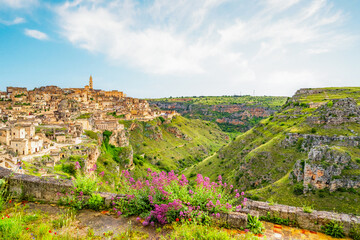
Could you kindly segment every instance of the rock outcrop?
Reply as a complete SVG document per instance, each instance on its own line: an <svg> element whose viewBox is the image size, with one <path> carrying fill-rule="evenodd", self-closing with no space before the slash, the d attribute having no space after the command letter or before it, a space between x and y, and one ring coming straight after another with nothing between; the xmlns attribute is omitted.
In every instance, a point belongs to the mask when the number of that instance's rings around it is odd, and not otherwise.
<svg viewBox="0 0 360 240"><path fill-rule="evenodd" d="M118 130L114 131L109 140L109 144L111 144L117 147L124 147L129 146L129 133L124 129L120 129L122 130Z"/></svg>
<svg viewBox="0 0 360 240"><path fill-rule="evenodd" d="M339 99L333 100L324 105L320 107L315 111L314 116L309 117L307 120L309 123L316 124L337 125L344 123L360 123L360 108L355 100L351 98L345 98L343 99Z"/></svg>
<svg viewBox="0 0 360 240"><path fill-rule="evenodd" d="M168 132L172 133L175 137L189 141L191 140L191 138L187 136L187 135L183 133L176 127L168 127L167 130Z"/></svg>
<svg viewBox="0 0 360 240"><path fill-rule="evenodd" d="M293 146L298 144L301 149L306 151L310 151L310 149L316 146L327 145L332 145L352 147L356 147L360 146L360 137L356 136L330 136L311 134L310 134L287 133L285 138L282 142L281 144L284 148L285 147Z"/></svg>
<svg viewBox="0 0 360 240"><path fill-rule="evenodd" d="M306 160L300 160L296 162L294 169L290 175L290 179L291 179L297 182L303 182L304 187L304 191L308 191L310 186L316 189L322 189L327 188L331 191L335 191L339 188L356 188L360 187L360 176L349 174L343 174L343 170L360 169L358 165L351 160L351 156L347 152L343 151L336 147L322 146L318 146L311 149Z"/></svg>

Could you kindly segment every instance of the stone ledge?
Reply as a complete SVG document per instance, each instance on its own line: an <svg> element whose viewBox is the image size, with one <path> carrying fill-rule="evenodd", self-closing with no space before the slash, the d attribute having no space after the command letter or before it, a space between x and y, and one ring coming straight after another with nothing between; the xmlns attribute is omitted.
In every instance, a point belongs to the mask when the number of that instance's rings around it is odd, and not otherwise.
<svg viewBox="0 0 360 240"><path fill-rule="evenodd" d="M315 210L311 213L305 213L302 208L283 205L278 204L270 205L269 203L249 200L246 207L250 213L251 210L256 211L262 216L266 217L268 212L273 216L291 220L296 220L299 227L305 229L313 231L322 231L321 227L324 226L331 221L335 221L343 224L345 234L349 235L351 228L356 227L356 226L360 227L360 216L351 215L347 214L341 214L332 212L320 211Z"/></svg>
<svg viewBox="0 0 360 240"><path fill-rule="evenodd" d="M321 211L314 211L311 213L304 213L302 208L283 205L270 205L269 203L249 200L246 207L239 212L234 212L226 214L224 213L220 215L220 220L235 228L245 228L247 224L247 214L250 214L254 216L267 216L268 211L271 216L275 216L291 220L291 221L296 220L300 228L315 231L321 231L321 227L332 221L343 222L345 235L349 235L350 229L356 226L360 227L360 216ZM70 193L73 188L72 182L68 180L54 179L47 179L39 177L14 173L7 169L0 167L0 179L6 179L8 182L8 188L15 198L21 196L54 203L60 198L57 193ZM121 198L126 196L113 193L103 192L99 192L100 196L102 196L106 205L107 206L111 206L112 200L120 197Z"/></svg>

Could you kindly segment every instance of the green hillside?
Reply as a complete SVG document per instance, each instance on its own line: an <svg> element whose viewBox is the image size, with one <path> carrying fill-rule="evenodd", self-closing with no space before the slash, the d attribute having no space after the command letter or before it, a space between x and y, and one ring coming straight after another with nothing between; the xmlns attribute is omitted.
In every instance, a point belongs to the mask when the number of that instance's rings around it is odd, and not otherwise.
<svg viewBox="0 0 360 240"><path fill-rule="evenodd" d="M187 118L196 119L201 119L214 122L224 131L231 133L235 133L244 132L257 124L261 120L267 117L280 109L287 99L286 97L266 96L248 96L250 95L238 96L212 96L190 97L170 98L148 99L149 103L154 107L158 107L162 110L175 110Z"/></svg>
<svg viewBox="0 0 360 240"><path fill-rule="evenodd" d="M359 116L360 88L346 88L301 89L290 99L286 103L279 112L264 120L210 157L188 169L184 172L189 176L193 176L197 173L205 173L214 179L220 174L229 182L240 187L248 192L252 198L299 206L310 205L319 209L334 210L360 214L360 137L360 121ZM311 172L313 178L319 179L319 184L312 180L305 177L308 172L304 171L304 164L317 170ZM299 176L299 182L290 177L297 173L294 166L297 162L300 170L304 176L304 181ZM310 159L309 152L320 154L322 160ZM330 178L325 181L323 176L317 175L319 171ZM305 180L310 182L305 184Z"/></svg>
<svg viewBox="0 0 360 240"><path fill-rule="evenodd" d="M165 120L161 118L148 122L132 121L124 121L122 122L130 132L130 143L136 155L144 155L146 161L158 168L166 171L175 170L180 170L200 161L207 156L217 151L222 146L228 142L228 137L216 124L200 120L190 120L181 116L177 116L170 120Z"/></svg>
<svg viewBox="0 0 360 240"><path fill-rule="evenodd" d="M231 96L203 96L183 97L150 99L147 100L151 101L174 102L183 102L188 104L203 105L222 105L241 104L245 104L251 106L262 106L272 108L279 108L283 105L287 98L288 97L276 96L260 96L240 95L242 96L236 95Z"/></svg>

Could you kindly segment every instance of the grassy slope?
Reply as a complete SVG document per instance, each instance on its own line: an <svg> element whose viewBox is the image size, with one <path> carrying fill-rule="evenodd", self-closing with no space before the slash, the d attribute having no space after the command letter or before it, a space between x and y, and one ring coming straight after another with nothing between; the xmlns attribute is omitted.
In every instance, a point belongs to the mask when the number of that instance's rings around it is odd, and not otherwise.
<svg viewBox="0 0 360 240"><path fill-rule="evenodd" d="M290 146L285 148L281 143L285 138L287 133L295 132L312 134L313 127L318 135L326 135L331 136L335 135L353 136L360 132L360 128L358 124L344 124L327 128L321 125L310 125L305 122L306 118L312 115L315 109L311 109L306 106L289 106L284 110L267 119L261 121L257 126L245 133L213 155L202 162L189 168L184 171L186 175L193 176L197 173L208 175L214 180L220 173L229 182L258 196L263 200L271 200L276 202L300 206L307 205L312 205L316 208L320 209L333 210L334 206L339 211L346 212L359 213L359 210L354 209L360 207L360 195L355 193L343 192L327 193L325 198L319 192L311 193L306 196L297 197L293 193L294 186L289 183L287 175L292 170L294 163L298 160L307 158L307 152L297 146ZM359 105L360 99L360 88L326 88L320 93L308 96L300 95L294 96L293 100L302 103L326 102L330 99L335 99L349 97L355 98ZM349 148L341 147L351 154L353 160L360 157L360 150L357 148ZM269 188L277 189L269 192ZM360 174L356 172L350 172L353 174Z"/></svg>
<svg viewBox="0 0 360 240"><path fill-rule="evenodd" d="M218 150L229 141L227 135L222 132L216 124L200 120L191 120L177 115L170 123L165 122L161 124L161 120L157 119L149 122L135 122L137 127L130 131L130 144L132 145L135 154L145 154L149 166L166 170L178 170L200 161L204 158ZM178 128L180 132L186 135L189 139L178 138L172 133L168 131L169 126ZM154 140L152 137L154 133L161 133L163 139ZM122 122L129 128L133 122Z"/></svg>

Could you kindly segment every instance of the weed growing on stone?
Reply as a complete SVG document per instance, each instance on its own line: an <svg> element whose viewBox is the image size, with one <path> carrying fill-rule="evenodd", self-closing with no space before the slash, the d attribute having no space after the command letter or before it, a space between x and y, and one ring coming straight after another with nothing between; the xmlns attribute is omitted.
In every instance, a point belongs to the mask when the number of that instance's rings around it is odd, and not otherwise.
<svg viewBox="0 0 360 240"><path fill-rule="evenodd" d="M248 214L248 220L247 224L246 229L249 229L252 233L257 234L263 234L263 232L265 229L263 225L259 220L259 218L255 216L250 216L252 215Z"/></svg>
<svg viewBox="0 0 360 240"><path fill-rule="evenodd" d="M338 223L334 221L329 222L329 223L322 227L322 229L324 232L326 234L333 237L338 238L343 238L345 235L343 228L343 224L342 223Z"/></svg>

